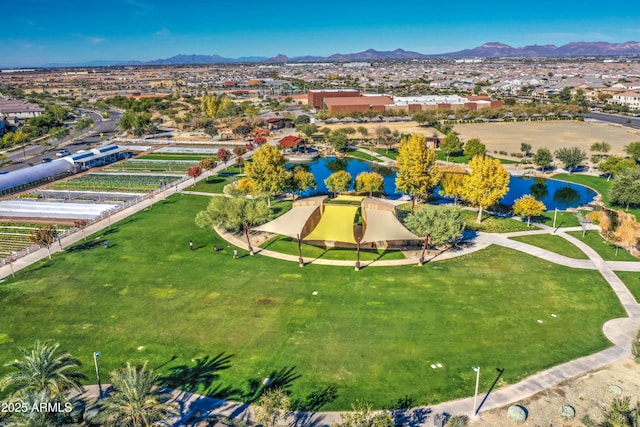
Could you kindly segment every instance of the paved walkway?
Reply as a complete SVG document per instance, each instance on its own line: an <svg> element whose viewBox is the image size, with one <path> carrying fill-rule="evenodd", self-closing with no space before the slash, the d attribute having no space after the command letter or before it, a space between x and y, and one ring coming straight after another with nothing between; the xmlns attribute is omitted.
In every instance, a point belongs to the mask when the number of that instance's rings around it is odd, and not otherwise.
<svg viewBox="0 0 640 427"><path fill-rule="evenodd" d="M543 225L540 230L501 234L479 233L473 240L462 245L458 250L431 255L431 259L445 259L466 254L496 244L524 252L551 262L575 268L598 270L607 281L616 294L629 317L610 320L603 327L604 334L614 345L606 350L562 364L536 374L518 383L492 392L490 396L479 395L478 402L482 402L480 412L512 404L571 378L605 366L630 355L631 341L640 326L640 306L621 280L615 275L614 270L640 271L640 262L605 261L590 247L566 232L577 228L554 230ZM195 418L218 414L241 419L252 419L252 410L249 405L218 400L176 391L176 397L181 404L182 415L175 425L180 426ZM509 237L520 235L554 233L575 245L588 256L589 260L579 260L565 257L525 243L510 240ZM473 397L410 410L402 414L408 422L415 421L413 425L432 425L433 415L438 413L461 414L472 414ZM170 187L152 199L148 199L86 228L88 235L108 227L114 222L121 220L193 184L190 179L174 187ZM295 415L306 426L331 424L340 421L340 412L323 412L314 414L300 413ZM48 256L46 249L42 249L15 261L13 265L0 267L0 279L11 275L11 267L17 271ZM81 241L84 233L74 233L51 247L53 253ZM404 265L417 263L417 257L403 260L362 262L362 267L375 266ZM304 258L305 263L345 266L353 266L355 262ZM274 252L257 248L257 254L297 262L299 257ZM229 233L221 232L221 236L237 247L247 249L246 242ZM224 168L229 164L218 166L217 170ZM207 177L203 174L196 181ZM199 194L211 196L208 192ZM93 389L89 386L87 394Z"/></svg>

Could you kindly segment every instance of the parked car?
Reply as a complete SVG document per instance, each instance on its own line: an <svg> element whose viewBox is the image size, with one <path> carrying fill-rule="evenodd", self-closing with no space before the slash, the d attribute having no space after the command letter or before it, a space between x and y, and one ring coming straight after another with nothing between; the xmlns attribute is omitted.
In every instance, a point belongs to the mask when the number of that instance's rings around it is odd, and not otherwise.
<svg viewBox="0 0 640 427"><path fill-rule="evenodd" d="M69 150L63 149L61 150L59 150L56 154L56 156L61 157L63 157L71 155L71 152Z"/></svg>
<svg viewBox="0 0 640 427"><path fill-rule="evenodd" d="M54 159L50 158L43 158L42 161L42 163L47 163L52 161Z"/></svg>

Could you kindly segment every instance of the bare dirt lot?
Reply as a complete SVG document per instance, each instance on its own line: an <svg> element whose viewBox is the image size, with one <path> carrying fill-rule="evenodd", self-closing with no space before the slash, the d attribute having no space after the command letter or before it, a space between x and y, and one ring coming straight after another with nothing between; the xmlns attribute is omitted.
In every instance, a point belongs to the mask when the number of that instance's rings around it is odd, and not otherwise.
<svg viewBox="0 0 640 427"><path fill-rule="evenodd" d="M611 146L610 154L624 154L623 148L631 142L640 140L640 131L622 126L590 122L568 121L542 121L540 122L505 122L462 124L454 124L454 129L464 141L474 138L479 138L487 147L490 154L496 151L505 151L509 153L520 153L520 143L525 142L531 144L533 152L542 147L548 147L552 152L559 148L566 147L581 147L588 155L590 147L593 143L603 141L608 142ZM332 129L350 126L351 127L365 126L371 135L376 127L382 126L405 133L421 133L431 137L435 129L418 126L416 122L392 122L390 123L334 124L326 126Z"/></svg>
<svg viewBox="0 0 640 427"><path fill-rule="evenodd" d="M610 391L609 386L619 386L622 390L621 396L629 396L633 405L640 397L640 364L636 363L633 358L629 357L604 368L565 382L546 390L518 403L526 408L528 412L528 417L527 421L519 425L527 427L577 427L586 425L581 421L586 415L597 424L602 420L602 409L607 407L616 395ZM485 412L481 412L481 418L472 423L472 427L494 427L515 425L506 418L508 406ZM576 410L576 417L572 420L566 420L559 415L559 408L564 405L570 405Z"/></svg>

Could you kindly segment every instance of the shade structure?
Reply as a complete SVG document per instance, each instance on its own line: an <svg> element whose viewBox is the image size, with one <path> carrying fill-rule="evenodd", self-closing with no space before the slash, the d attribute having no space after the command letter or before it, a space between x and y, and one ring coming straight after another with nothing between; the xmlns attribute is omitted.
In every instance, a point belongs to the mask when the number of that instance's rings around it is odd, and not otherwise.
<svg viewBox="0 0 640 427"><path fill-rule="evenodd" d="M403 226L392 211L376 210L363 208L363 216L365 219L365 231L362 237L361 243L369 243L387 241L416 240L421 240L421 238L412 233Z"/></svg>
<svg viewBox="0 0 640 427"><path fill-rule="evenodd" d="M307 206L295 206L289 211L274 220L260 226L252 228L252 230L284 235L294 238L298 238L302 234L305 227L310 218L316 211L321 209L321 205L311 205Z"/></svg>
<svg viewBox="0 0 640 427"><path fill-rule="evenodd" d="M354 222L359 206L345 205L325 205L323 214L317 226L302 240L309 241L328 241L357 244L354 232Z"/></svg>
<svg viewBox="0 0 640 427"><path fill-rule="evenodd" d="M396 213L395 206L381 199L369 197L362 200L362 212L364 227L364 232L361 239L361 243L387 242L392 241L415 240L421 240L421 238L407 230L397 218Z"/></svg>

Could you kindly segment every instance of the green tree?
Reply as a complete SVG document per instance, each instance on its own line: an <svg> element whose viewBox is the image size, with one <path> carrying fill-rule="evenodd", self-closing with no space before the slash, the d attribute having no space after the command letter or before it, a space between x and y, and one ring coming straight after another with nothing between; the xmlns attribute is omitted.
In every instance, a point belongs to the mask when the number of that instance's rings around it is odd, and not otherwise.
<svg viewBox="0 0 640 427"><path fill-rule="evenodd" d="M417 122L421 126L434 126L437 122L436 116L432 113L421 111L419 111L414 113L411 117L413 121Z"/></svg>
<svg viewBox="0 0 640 427"><path fill-rule="evenodd" d="M346 191L351 185L352 181L352 177L348 172L344 171L339 171L332 174L324 180L325 185L329 191L333 191L334 198L338 192Z"/></svg>
<svg viewBox="0 0 640 427"><path fill-rule="evenodd" d="M630 158L624 158L621 156L616 155L612 155L601 161L598 165L598 170L603 173L608 175L608 179L618 174L622 171L626 169L632 169L637 167L636 161Z"/></svg>
<svg viewBox="0 0 640 427"><path fill-rule="evenodd" d="M562 161L565 166L569 171L570 173L583 162L587 159L586 153L581 149L577 147L564 147L559 149L554 152L555 157Z"/></svg>
<svg viewBox="0 0 640 427"><path fill-rule="evenodd" d="M308 138L311 138L313 134L317 133L319 129L317 125L315 124L300 124L296 126L297 130L302 133Z"/></svg>
<svg viewBox="0 0 640 427"><path fill-rule="evenodd" d="M52 344L47 341L43 343L36 341L32 349L19 348L24 358L16 360L4 365L14 370L0 380L0 390L10 390L13 397L23 397L30 393L40 393L44 391L48 397L59 401L66 402L65 393L72 389L83 391L81 381L87 378L76 369L81 366L80 361L71 356L68 352L59 351L59 344Z"/></svg>
<svg viewBox="0 0 640 427"><path fill-rule="evenodd" d="M50 138L55 140L59 140L69 135L70 131L67 127L61 126L62 127L57 127L50 130L49 135Z"/></svg>
<svg viewBox="0 0 640 427"><path fill-rule="evenodd" d="M434 208L432 207L425 207L407 216L404 221L405 226L412 232L418 236L425 236L429 235L429 240L432 245L439 246L448 243L456 242L460 238L465 227L465 223L459 208L448 206Z"/></svg>
<svg viewBox="0 0 640 427"><path fill-rule="evenodd" d="M297 165L294 169L288 172L287 183L286 187L289 192L290 190L292 194L292 198L295 198L295 192L300 192L301 193L308 190L317 188L317 184L314 174L299 165Z"/></svg>
<svg viewBox="0 0 640 427"><path fill-rule="evenodd" d="M347 134L341 129L336 129L330 133L328 137L328 141L334 150L336 152L340 152L345 150L348 145L349 140Z"/></svg>
<svg viewBox="0 0 640 427"><path fill-rule="evenodd" d="M168 393L163 393L158 386L161 378L152 370L147 368L147 362L140 366L133 366L129 363L124 367L111 373L110 379L113 389L104 400L99 401L100 417L104 425L118 426L147 427L155 426L160 422L170 423L170 416L179 414L176 402L171 402L172 395Z"/></svg>
<svg viewBox="0 0 640 427"><path fill-rule="evenodd" d="M270 195L282 192L285 188L287 177L287 172L284 166L287 161L286 159L277 147L265 144L256 150L252 157L252 161L246 164L245 171L246 176L251 180L256 191L260 194L268 194L268 202L270 205Z"/></svg>
<svg viewBox="0 0 640 427"><path fill-rule="evenodd" d="M531 195L525 195L514 201L513 210L515 215L521 216L525 216L527 219L527 226L530 226L531 217L538 217L546 210L546 206L541 202L537 200Z"/></svg>
<svg viewBox="0 0 640 427"><path fill-rule="evenodd" d="M356 130L361 136L362 143L363 141L368 138L369 134L367 127L363 126L358 126Z"/></svg>
<svg viewBox="0 0 640 427"><path fill-rule="evenodd" d="M550 166L553 160L553 157L549 149L545 147L540 147L536 152L533 158L534 163L542 169L543 171Z"/></svg>
<svg viewBox="0 0 640 427"><path fill-rule="evenodd" d="M524 154L522 155L528 156L531 151L532 147L531 144L523 142L522 142L520 146L520 151Z"/></svg>
<svg viewBox="0 0 640 427"><path fill-rule="evenodd" d="M481 223L483 209L485 209L497 202L507 193L510 176L499 160L484 156L476 156L469 162L470 174L465 178L462 188L462 198L479 208L477 219L477 223Z"/></svg>
<svg viewBox="0 0 640 427"><path fill-rule="evenodd" d="M640 169L636 168L631 169L627 169L620 172L613 182L610 192L610 199L613 204L625 207L627 208L640 206Z"/></svg>
<svg viewBox="0 0 640 427"><path fill-rule="evenodd" d="M640 160L640 141L635 141L637 142L631 142L627 145L624 147L624 151L631 157L636 161Z"/></svg>
<svg viewBox="0 0 640 427"><path fill-rule="evenodd" d="M464 154L470 157L480 156L484 156L486 152L486 146L477 138L472 138L467 141L464 146Z"/></svg>
<svg viewBox="0 0 640 427"><path fill-rule="evenodd" d="M309 116L304 114L301 114L295 118L294 123L296 125L296 129L299 124L309 124L311 120Z"/></svg>
<svg viewBox="0 0 640 427"><path fill-rule="evenodd" d="M450 155L459 153L463 151L462 143L459 138L455 133L451 132L446 135L444 139L439 146L440 150L446 153L446 159L447 163Z"/></svg>
<svg viewBox="0 0 640 427"><path fill-rule="evenodd" d="M256 422L266 427L276 427L281 422L286 421L291 405L291 400L287 393L281 389L269 389L263 393L257 403L256 407L255 416Z"/></svg>
<svg viewBox="0 0 640 427"><path fill-rule="evenodd" d="M11 403L19 405L18 407L25 410L10 412L8 417L7 424L1 424L13 427L49 427L61 425L54 417L53 413L39 410L40 407L58 403L50 397L46 389L39 392L29 392L24 396L14 399ZM0 422L2 422L2 416L0 416ZM66 409L66 406L62 408Z"/></svg>
<svg viewBox="0 0 640 427"><path fill-rule="evenodd" d="M402 139L399 146L397 159L398 167L396 182L397 189L406 194L410 195L412 199L412 213L414 210L417 197L428 196L440 180L441 174L436 163L436 151L428 146L426 139L423 135L413 134L408 137Z"/></svg>
<svg viewBox="0 0 640 427"><path fill-rule="evenodd" d="M358 192L368 192L370 197L372 197L374 193L384 193L384 178L379 174L375 172L362 172L356 177L355 184L355 190Z"/></svg>
<svg viewBox="0 0 640 427"><path fill-rule="evenodd" d="M215 228L219 226L231 231L243 231L247 242L250 254L254 254L248 232L250 227L260 225L265 223L269 220L270 212L268 204L262 199L249 199L245 197L213 197L209 203L206 210L201 211L197 214L195 219L196 225L202 228L207 227Z"/></svg>

